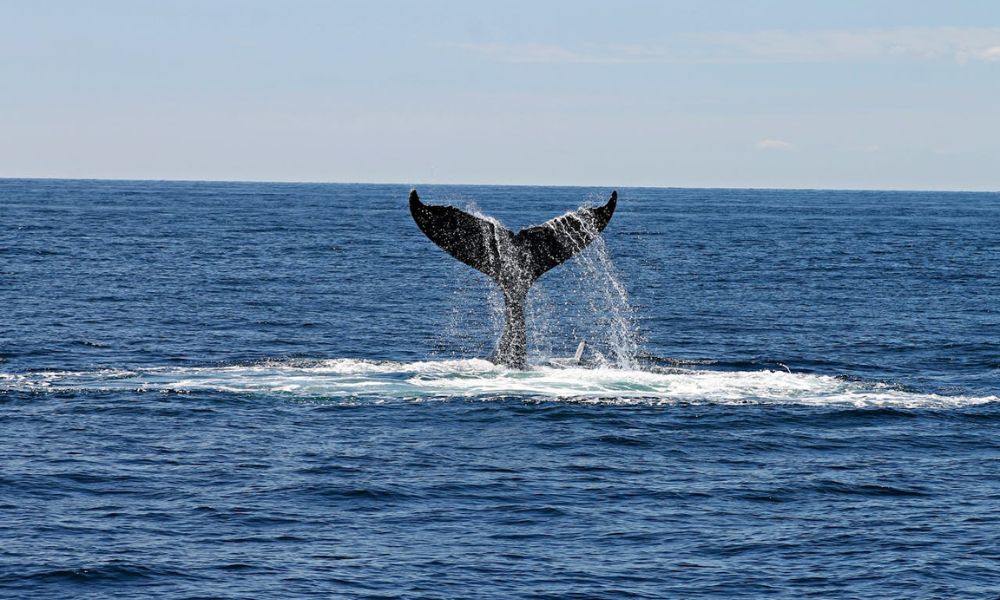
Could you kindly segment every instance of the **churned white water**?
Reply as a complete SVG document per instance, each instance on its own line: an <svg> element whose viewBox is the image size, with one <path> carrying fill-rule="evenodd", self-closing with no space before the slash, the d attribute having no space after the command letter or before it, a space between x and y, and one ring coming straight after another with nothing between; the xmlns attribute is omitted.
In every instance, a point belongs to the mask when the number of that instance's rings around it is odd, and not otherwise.
<svg viewBox="0 0 1000 600"><path fill-rule="evenodd" d="M132 370L48 371L17 374L0 374L0 390L21 391L98 390L164 392L189 392L208 391L275 395L302 398L337 400L413 400L435 398L495 399L509 397L618 404L774 404L921 407L950 407L999 401L998 396L947 396L908 390L885 383L859 381L824 375L789 373L784 371L638 370L538 367L525 371L509 370L481 359L410 362L379 362L344 358L312 361L271 361L250 365L186 368L168 367Z"/></svg>

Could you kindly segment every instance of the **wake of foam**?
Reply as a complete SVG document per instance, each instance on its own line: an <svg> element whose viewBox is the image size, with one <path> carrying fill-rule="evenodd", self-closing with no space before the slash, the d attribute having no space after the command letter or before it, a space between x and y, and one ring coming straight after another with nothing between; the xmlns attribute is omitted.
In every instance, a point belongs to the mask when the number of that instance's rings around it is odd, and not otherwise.
<svg viewBox="0 0 1000 600"><path fill-rule="evenodd" d="M664 370L658 371L537 367L529 371L512 371L483 360L427 361L408 363L336 359L317 361L271 361L258 364L191 368L164 367L137 370L51 371L0 375L0 391L141 391L182 392L213 391L237 393L286 395L291 397L337 400L410 400L432 398L482 398L516 397L616 404L670 404L674 403L835 405L913 407L951 407L999 401L997 396L947 396L910 391L884 383L852 381L837 377L766 370L725 372L701 370Z"/></svg>

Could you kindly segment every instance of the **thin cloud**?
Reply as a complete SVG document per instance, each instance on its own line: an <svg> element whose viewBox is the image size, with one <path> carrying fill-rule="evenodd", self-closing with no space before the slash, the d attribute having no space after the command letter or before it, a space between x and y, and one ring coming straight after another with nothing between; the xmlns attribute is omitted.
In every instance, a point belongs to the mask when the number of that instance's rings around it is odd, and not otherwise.
<svg viewBox="0 0 1000 600"><path fill-rule="evenodd" d="M795 145L787 141L775 139L766 139L759 141L756 145L756 147L761 150L774 151L790 151L795 149Z"/></svg>
<svg viewBox="0 0 1000 600"><path fill-rule="evenodd" d="M620 52L620 48L610 52L608 48L593 48L577 50L559 46L533 43L515 44L489 43L446 43L439 46L461 49L486 56L500 62L511 63L556 64L615 64L641 62L649 62L625 55L615 57L615 52Z"/></svg>
<svg viewBox="0 0 1000 600"><path fill-rule="evenodd" d="M1000 63L1000 28L953 27L845 30L725 32L674 35L669 43L652 45L603 45L591 44L575 47L546 44L456 43L443 45L480 54L501 62L552 64L714 64L876 62L899 61L968 63L973 62Z"/></svg>
<svg viewBox="0 0 1000 600"><path fill-rule="evenodd" d="M1000 45L985 49L981 52L978 57L982 60L992 62L1000 62Z"/></svg>

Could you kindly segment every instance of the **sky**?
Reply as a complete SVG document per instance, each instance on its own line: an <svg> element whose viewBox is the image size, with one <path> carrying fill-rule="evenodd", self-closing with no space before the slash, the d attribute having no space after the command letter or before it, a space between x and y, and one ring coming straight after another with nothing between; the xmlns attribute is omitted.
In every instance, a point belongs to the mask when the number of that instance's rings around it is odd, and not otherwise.
<svg viewBox="0 0 1000 600"><path fill-rule="evenodd" d="M167 0L0 0L0 177L507 184L613 186L972 190L1000 191L1000 1L799 0L531 2Z"/></svg>

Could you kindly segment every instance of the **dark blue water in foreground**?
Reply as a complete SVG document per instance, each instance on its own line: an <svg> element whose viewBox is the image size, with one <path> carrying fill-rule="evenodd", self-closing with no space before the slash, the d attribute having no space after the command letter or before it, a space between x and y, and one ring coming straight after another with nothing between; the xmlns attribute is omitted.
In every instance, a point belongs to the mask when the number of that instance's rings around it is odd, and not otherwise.
<svg viewBox="0 0 1000 600"><path fill-rule="evenodd" d="M488 284L428 242L408 217L405 186L0 180L0 597L15 598L533 597L538 598L998 598L1000 587L1000 194L644 189L624 189L603 246L547 275L532 299L532 371L512 374L484 362L496 334ZM515 229L606 198L607 189L421 186L425 201L477 206ZM637 324L641 351L596 368L557 368L546 362L588 338L596 356L622 357L622 340L602 333ZM621 309L614 282L627 288L633 311Z"/></svg>

